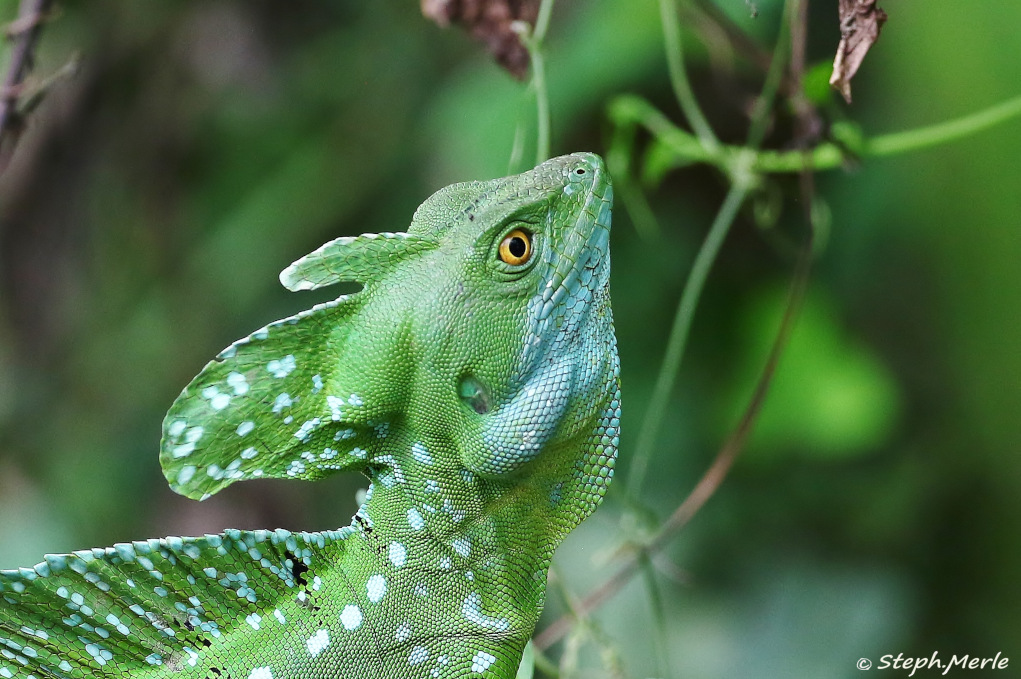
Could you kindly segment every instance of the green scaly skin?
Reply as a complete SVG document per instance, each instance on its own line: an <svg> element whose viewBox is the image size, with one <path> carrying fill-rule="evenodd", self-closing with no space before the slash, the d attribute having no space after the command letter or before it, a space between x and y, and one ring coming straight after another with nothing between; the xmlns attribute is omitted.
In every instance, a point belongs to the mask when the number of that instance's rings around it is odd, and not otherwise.
<svg viewBox="0 0 1021 679"><path fill-rule="evenodd" d="M408 232L337 239L284 269L280 280L291 290L312 289L347 280L364 284L361 291L268 326L224 350L186 387L165 418L160 461L173 490L200 500L238 480L263 477L315 479L344 468L370 476L369 495L349 526L335 532L237 531L196 538L166 538L48 557L34 568L0 573L0 677L171 677L215 679L513 677L543 605L547 572L555 546L599 504L612 477L619 426L618 362L610 308L608 241L612 192L602 161L590 153L552 159L527 173L503 179L454 185L437 192L418 209ZM531 256L522 264L501 260L500 243L517 228L531 236Z"/></svg>

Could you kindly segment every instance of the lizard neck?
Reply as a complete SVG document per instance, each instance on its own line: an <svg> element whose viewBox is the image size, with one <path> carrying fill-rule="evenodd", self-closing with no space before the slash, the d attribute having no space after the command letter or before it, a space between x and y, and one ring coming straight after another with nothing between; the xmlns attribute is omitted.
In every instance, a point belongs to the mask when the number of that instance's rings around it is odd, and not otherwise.
<svg viewBox="0 0 1021 679"><path fill-rule="evenodd" d="M544 532L530 529L531 519L522 515L516 520L507 513L522 502L520 486L507 487L475 476L465 470L449 469L433 463L399 466L393 464L373 469L369 497L354 518L352 528L363 535L369 556L395 585L394 592L405 592L401 607L435 609L436 619L456 619L480 636L497 637L522 646L534 629L544 604L546 577L554 546Z"/></svg>

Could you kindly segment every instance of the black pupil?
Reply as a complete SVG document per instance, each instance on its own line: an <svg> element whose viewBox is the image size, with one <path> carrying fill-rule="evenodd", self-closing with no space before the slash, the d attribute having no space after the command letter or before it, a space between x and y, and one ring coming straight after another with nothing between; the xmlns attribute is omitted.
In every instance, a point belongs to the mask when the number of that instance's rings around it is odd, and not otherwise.
<svg viewBox="0 0 1021 679"><path fill-rule="evenodd" d="M527 245L523 238L516 236L511 239L508 248L513 257L520 258L526 254L527 249Z"/></svg>
<svg viewBox="0 0 1021 679"><path fill-rule="evenodd" d="M584 168L577 168L574 172L578 175L584 175L586 172Z"/></svg>

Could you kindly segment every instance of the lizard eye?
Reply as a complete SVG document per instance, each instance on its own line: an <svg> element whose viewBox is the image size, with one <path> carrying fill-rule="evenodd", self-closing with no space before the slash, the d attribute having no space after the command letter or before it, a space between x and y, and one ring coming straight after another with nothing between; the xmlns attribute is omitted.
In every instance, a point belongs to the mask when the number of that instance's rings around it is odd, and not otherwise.
<svg viewBox="0 0 1021 679"><path fill-rule="evenodd" d="M507 234L502 241L499 247L499 256L500 260L507 264L518 266L525 264L530 258L532 254L532 242L530 234L520 229L515 229Z"/></svg>

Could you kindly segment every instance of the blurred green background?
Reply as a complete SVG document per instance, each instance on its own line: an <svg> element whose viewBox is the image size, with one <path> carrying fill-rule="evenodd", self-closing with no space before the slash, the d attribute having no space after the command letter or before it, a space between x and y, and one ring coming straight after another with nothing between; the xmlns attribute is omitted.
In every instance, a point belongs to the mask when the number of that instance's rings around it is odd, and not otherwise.
<svg viewBox="0 0 1021 679"><path fill-rule="evenodd" d="M85 59L78 77L57 85L36 115L0 185L0 569L36 563L43 554L169 534L193 534L235 527L333 528L348 522L364 479L343 476L317 484L266 481L241 484L201 504L171 494L156 461L161 417L181 388L219 349L255 328L333 295L289 294L277 284L277 272L296 258L338 235L403 229L423 198L449 182L506 175L518 125L532 135L534 105L525 86L506 75L466 35L424 21L415 2L123 2L64 2L62 16L44 29L37 73L52 72L78 49ZM997 676L1020 676L1021 649L1021 121L949 145L818 175L816 189L832 215L803 312L750 445L717 495L657 560L673 677L855 677L858 657L1005 654L1012 665ZM801 217L792 180L769 181L776 227L766 230L746 208L731 232L697 314L691 344L642 496L647 513L638 521L623 500L623 483L558 552L558 580L579 596L612 571L614 552L682 502L739 416L778 325L794 258L783 240ZM869 135L929 124L984 108L1021 92L1021 4L1015 0L890 2L890 21L854 83L855 104L824 103L827 117L855 119ZM613 236L613 297L622 364L625 413L619 479L624 480L680 290L696 249L728 187L715 171L695 166L672 173L648 195L662 232L642 240L624 210L617 210ZM556 5L547 45L555 154L579 150L605 152L610 130L604 108L615 93L639 92L679 121L667 79L658 9L652 0L593 0ZM688 34L691 79L710 119L726 141L740 143L761 73L731 55L718 34ZM647 591L637 580L614 596L595 616L604 638L580 646L580 676L603 677L602 661L616 654L631 678L657 674ZM715 0L736 23L767 48L775 38L781 2L760 1ZM809 62L828 63L838 42L836 0L811 2ZM564 610L553 587L546 618ZM781 129L767 143L786 141Z"/></svg>

